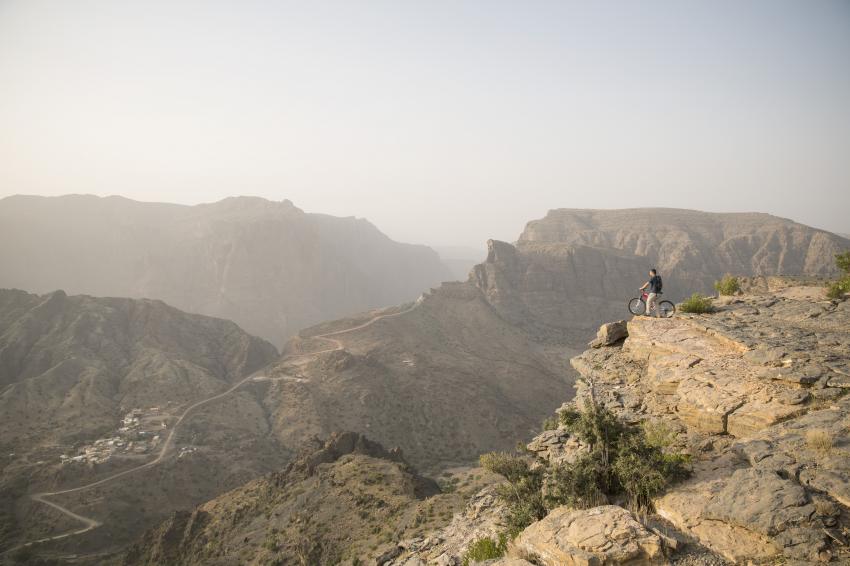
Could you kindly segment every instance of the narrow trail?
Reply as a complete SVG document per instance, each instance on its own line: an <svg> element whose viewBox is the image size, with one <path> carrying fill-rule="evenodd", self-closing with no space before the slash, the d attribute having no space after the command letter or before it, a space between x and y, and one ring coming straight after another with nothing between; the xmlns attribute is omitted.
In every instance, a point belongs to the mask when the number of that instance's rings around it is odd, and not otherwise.
<svg viewBox="0 0 850 566"><path fill-rule="evenodd" d="M223 392L196 402L188 407L181 413L172 427L157 455L154 459L146 463L82 486L50 492L42 492L30 495L31 500L51 507L84 525L82 528L68 531L60 534L30 541L11 548L1 554L6 554L25 547L78 535L99 527L102 523L94 519L78 514L59 504L48 500L49 497L84 491L110 482L145 469L154 467L164 461L172 447L175 434L180 426L189 415L198 408L228 396L249 381L267 379L289 379L300 382L306 382L306 379L285 376L281 378L269 378L253 374L244 378ZM312 352L293 354L287 358L310 358L321 354L345 349L342 341L334 337L366 328L381 320L400 316L415 310L421 303L418 301L408 308L394 313L378 315L359 325L349 328L309 337L309 339L319 339L331 343L332 347Z"/></svg>

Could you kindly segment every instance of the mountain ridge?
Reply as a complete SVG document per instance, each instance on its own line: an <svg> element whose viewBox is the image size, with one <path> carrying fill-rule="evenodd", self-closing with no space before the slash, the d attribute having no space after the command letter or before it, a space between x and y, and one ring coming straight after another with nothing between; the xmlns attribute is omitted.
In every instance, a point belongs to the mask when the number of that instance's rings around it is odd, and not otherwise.
<svg viewBox="0 0 850 566"><path fill-rule="evenodd" d="M13 196L0 200L0 262L7 268L0 272L0 287L14 287L42 293L61 287L72 294L160 299L182 310L233 320L252 333L273 341L278 347L301 328L326 320L415 298L423 289L452 277L435 252L428 247L394 242L366 219L303 212L288 200L277 202L257 197L233 197L213 203L189 206L164 203L144 203L120 197L76 195L61 197Z"/></svg>

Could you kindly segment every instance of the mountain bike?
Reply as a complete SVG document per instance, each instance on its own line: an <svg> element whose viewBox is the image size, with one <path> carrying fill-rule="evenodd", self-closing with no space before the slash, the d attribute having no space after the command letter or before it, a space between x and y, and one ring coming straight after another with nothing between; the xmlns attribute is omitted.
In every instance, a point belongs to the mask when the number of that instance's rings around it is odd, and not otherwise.
<svg viewBox="0 0 850 566"><path fill-rule="evenodd" d="M628 306L629 311L634 315L649 315L650 313L646 312L646 301L648 297L648 293L644 290L640 290L642 296L633 298L629 301ZM675 306L670 300L663 300L661 301L656 301L656 313L662 318L669 318L675 313Z"/></svg>

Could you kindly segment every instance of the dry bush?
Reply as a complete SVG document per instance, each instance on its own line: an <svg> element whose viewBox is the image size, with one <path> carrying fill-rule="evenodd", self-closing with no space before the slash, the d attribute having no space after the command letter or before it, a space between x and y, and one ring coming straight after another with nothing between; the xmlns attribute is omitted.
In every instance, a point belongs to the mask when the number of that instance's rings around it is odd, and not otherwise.
<svg viewBox="0 0 850 566"><path fill-rule="evenodd" d="M832 450L834 443L833 435L829 431L822 429L812 429L806 433L805 437L807 446L812 450L823 455L827 454Z"/></svg>
<svg viewBox="0 0 850 566"><path fill-rule="evenodd" d="M741 288L739 278L728 274L721 279L713 284L715 289L721 295L731 296L736 295L740 292Z"/></svg>
<svg viewBox="0 0 850 566"><path fill-rule="evenodd" d="M687 299L683 301L679 307L679 311L686 313L702 314L714 312L711 300L709 297L705 297L697 293L694 293Z"/></svg>

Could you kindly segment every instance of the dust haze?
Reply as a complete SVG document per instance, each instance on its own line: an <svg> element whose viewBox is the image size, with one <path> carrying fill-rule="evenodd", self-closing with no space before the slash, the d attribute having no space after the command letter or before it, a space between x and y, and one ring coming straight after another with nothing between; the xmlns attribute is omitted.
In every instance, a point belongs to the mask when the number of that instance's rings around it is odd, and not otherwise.
<svg viewBox="0 0 850 566"><path fill-rule="evenodd" d="M214 1L0 0L0 566L428 566L850 564L850 64L850 3L838 0L582 2Z"/></svg>
<svg viewBox="0 0 850 566"><path fill-rule="evenodd" d="M683 3L658 1L627 5L540 1L527 6L479 1L423 4L323 2L309 7L263 2L147 2L139 4L87 0L83 2L6 1L0 5L0 188L0 194L115 194L142 201L198 204L244 194L291 201L306 211L367 218L399 242L482 248L489 237L512 241L527 221L555 208L673 207L726 212L767 212L833 231L850 232L844 212L850 205L850 170L845 152L850 142L850 6L843 2Z"/></svg>

